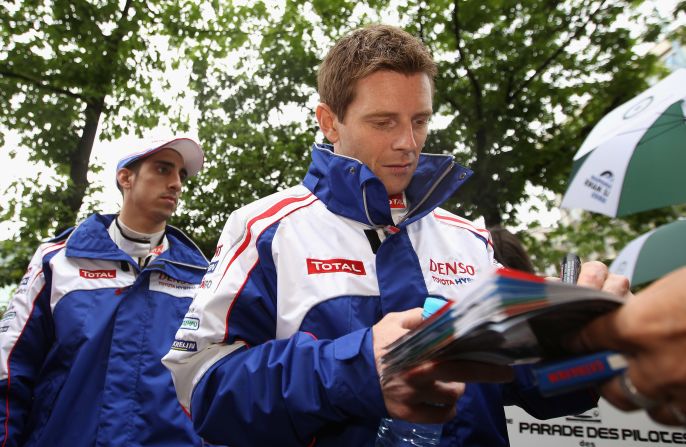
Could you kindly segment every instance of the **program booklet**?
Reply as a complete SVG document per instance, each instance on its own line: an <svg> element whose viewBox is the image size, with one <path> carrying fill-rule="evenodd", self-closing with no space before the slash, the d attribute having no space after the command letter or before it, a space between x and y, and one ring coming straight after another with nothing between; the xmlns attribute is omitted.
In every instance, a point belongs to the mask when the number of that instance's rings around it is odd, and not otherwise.
<svg viewBox="0 0 686 447"><path fill-rule="evenodd" d="M384 376L407 370L427 360L466 360L505 365L528 364L542 362L548 366L564 359L568 366L568 360L575 356L565 348L564 341L593 319L622 305L624 298L598 290L544 278L511 269L500 268L483 275L468 285L460 299L449 301L419 326L391 344L381 361L385 364Z"/></svg>

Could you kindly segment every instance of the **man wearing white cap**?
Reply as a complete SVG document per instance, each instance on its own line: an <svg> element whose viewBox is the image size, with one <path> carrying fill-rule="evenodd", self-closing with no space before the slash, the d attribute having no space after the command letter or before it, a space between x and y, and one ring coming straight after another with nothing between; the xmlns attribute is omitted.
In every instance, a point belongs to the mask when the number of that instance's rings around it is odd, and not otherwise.
<svg viewBox="0 0 686 447"><path fill-rule="evenodd" d="M159 143L125 157L117 166L116 181L124 197L120 215L92 215L76 227L41 245L34 256L0 324L0 438L3 446L198 446L203 444L177 401L170 375L159 360L175 342L174 335L179 326L193 326L196 322L183 319L207 267L207 261L195 244L179 230L165 224L175 211L185 178L199 173L203 163L203 152L197 143L189 139L181 138Z"/></svg>

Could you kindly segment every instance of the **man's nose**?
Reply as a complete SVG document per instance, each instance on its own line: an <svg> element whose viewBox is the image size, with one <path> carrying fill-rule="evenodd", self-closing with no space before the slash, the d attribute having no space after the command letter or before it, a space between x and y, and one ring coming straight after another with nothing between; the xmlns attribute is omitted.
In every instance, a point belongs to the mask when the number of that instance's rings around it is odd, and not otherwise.
<svg viewBox="0 0 686 447"><path fill-rule="evenodd" d="M404 150L415 150L418 146L416 135L416 131L411 123L407 123L399 127L399 133L397 136L394 147L395 149Z"/></svg>
<svg viewBox="0 0 686 447"><path fill-rule="evenodd" d="M176 191L181 191L182 187L182 180L181 173L179 172L174 172L171 176L169 185L170 189L172 189Z"/></svg>

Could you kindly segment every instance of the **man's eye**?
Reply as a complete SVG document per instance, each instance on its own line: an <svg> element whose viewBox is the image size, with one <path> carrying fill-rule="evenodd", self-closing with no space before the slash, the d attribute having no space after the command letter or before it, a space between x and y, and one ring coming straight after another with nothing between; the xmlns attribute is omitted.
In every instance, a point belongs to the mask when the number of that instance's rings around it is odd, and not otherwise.
<svg viewBox="0 0 686 447"><path fill-rule="evenodd" d="M388 120L383 120L381 121L374 121L373 124L375 127L380 128L387 128L392 126L392 121Z"/></svg>
<svg viewBox="0 0 686 447"><path fill-rule="evenodd" d="M169 173L169 168L165 166L158 166L157 171L158 169L158 173L162 174L166 174Z"/></svg>

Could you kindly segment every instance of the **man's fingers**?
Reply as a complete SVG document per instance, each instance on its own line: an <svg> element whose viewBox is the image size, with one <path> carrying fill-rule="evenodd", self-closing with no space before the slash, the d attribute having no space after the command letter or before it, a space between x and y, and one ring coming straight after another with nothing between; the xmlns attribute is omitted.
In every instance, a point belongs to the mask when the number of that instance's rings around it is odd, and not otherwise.
<svg viewBox="0 0 686 447"><path fill-rule="evenodd" d="M422 424L432 424L448 422L456 416L456 404L454 401L452 405L442 406L438 406L427 403L419 403L415 405L403 407L391 415L393 418L402 419L410 422Z"/></svg>
<svg viewBox="0 0 686 447"><path fill-rule="evenodd" d="M380 367L380 358L385 353L388 346L413 328L420 324L422 320L421 316L422 308L415 308L407 311L390 313L372 327L373 344L374 354L377 361L377 366Z"/></svg>
<svg viewBox="0 0 686 447"><path fill-rule="evenodd" d="M422 308L414 308L407 311L401 313L402 317L401 326L406 329L410 330L413 329L421 324L423 320L422 315Z"/></svg>
<svg viewBox="0 0 686 447"><path fill-rule="evenodd" d="M606 265L597 261L590 261L582 264L577 282L578 285L598 289L602 289L602 288L609 273Z"/></svg>
<svg viewBox="0 0 686 447"><path fill-rule="evenodd" d="M587 352L591 352L608 349L619 350L625 348L625 342L620 340L617 325L618 311L614 311L597 318L587 325L577 334L564 343L571 351L580 353Z"/></svg>
<svg viewBox="0 0 686 447"><path fill-rule="evenodd" d="M603 397L615 407L623 411L634 411L641 408L629 399L620 383L621 376L617 376L604 383L601 388L601 393Z"/></svg>
<svg viewBox="0 0 686 447"><path fill-rule="evenodd" d="M686 425L686 412L678 403L658 400L651 404L639 405L634 396L633 400L630 395L633 393L639 393L639 399L651 399L643 394L632 382L627 390L627 385L621 385L622 377L618 376L607 382L602 386L601 391L604 398L615 407L623 411L630 411L645 410L652 419L660 423L670 425L682 426Z"/></svg>
<svg viewBox="0 0 686 447"><path fill-rule="evenodd" d="M447 421L455 416L455 412L457 400L464 394L465 388L465 384L456 382L446 382L434 381L433 383L413 388L413 392L407 395L403 405L395 407L392 414L389 408L389 412L394 417L418 423L439 423Z"/></svg>
<svg viewBox="0 0 686 447"><path fill-rule="evenodd" d="M678 403L664 403L648 411L649 416L655 421L663 424L684 427L686 424L686 412Z"/></svg>
<svg viewBox="0 0 686 447"><path fill-rule="evenodd" d="M465 384L460 382L454 382L434 381L431 385L421 388L417 395L416 403L428 404L434 406L444 407L447 406L454 406L458 398L461 397L465 390Z"/></svg>
<svg viewBox="0 0 686 447"><path fill-rule="evenodd" d="M602 290L616 295L628 298L630 297L630 282L628 278L622 275L618 275L610 273L607 277L605 282L602 287Z"/></svg>

